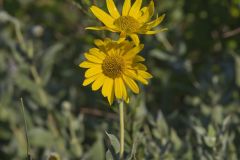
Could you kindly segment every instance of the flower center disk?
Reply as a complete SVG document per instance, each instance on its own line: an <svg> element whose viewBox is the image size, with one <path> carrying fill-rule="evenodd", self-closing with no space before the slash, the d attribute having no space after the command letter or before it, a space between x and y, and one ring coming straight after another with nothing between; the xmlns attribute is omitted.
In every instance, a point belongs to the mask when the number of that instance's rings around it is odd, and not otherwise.
<svg viewBox="0 0 240 160"><path fill-rule="evenodd" d="M107 56L104 60L102 66L103 73L107 76L114 79L115 78L119 77L121 76L123 71L125 67L125 65L124 61L122 57L118 55L115 55L111 56Z"/></svg>
<svg viewBox="0 0 240 160"><path fill-rule="evenodd" d="M114 25L115 25L122 31L124 31L128 33L133 33L137 31L140 27L140 23L134 18L130 16L123 16L119 17L119 18L115 20Z"/></svg>

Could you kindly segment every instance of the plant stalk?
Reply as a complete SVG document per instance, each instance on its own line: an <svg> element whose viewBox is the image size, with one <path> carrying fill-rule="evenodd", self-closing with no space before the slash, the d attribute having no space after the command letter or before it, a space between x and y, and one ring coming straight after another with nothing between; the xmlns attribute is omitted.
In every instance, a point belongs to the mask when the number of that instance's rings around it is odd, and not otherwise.
<svg viewBox="0 0 240 160"><path fill-rule="evenodd" d="M125 101L121 100L119 105L119 109L120 125L120 160L123 160L124 156L124 102Z"/></svg>

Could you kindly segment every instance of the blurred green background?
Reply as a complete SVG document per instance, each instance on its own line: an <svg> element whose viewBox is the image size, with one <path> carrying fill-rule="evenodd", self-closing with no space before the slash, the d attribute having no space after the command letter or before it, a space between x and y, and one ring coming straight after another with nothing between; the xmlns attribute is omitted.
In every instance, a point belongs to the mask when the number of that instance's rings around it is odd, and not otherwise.
<svg viewBox="0 0 240 160"><path fill-rule="evenodd" d="M23 115L21 111L21 98L23 98L27 123L31 157L36 160L54 159L55 154L63 160L90 160L117 159L119 122L117 105L109 107L106 101L99 92L92 92L90 87L83 87L84 70L79 68L78 64L83 60L83 53L93 46L93 39L108 37L117 38L116 34L102 31L98 32L84 30L86 26L101 25L89 11L89 7L94 4L106 9L105 0L0 0L0 160L17 160L26 159L26 144ZM152 36L141 36L141 40L145 45L145 50L141 53L146 59L146 64L154 77L148 86L141 86L141 95L131 95L131 103L126 107L125 155L126 159L143 160L236 160L240 159L240 0L155 0L156 10L155 16L166 13L166 18L161 25L168 28L167 32ZM124 2L115 0L120 8ZM144 4L148 4L149 0L144 0Z"/></svg>

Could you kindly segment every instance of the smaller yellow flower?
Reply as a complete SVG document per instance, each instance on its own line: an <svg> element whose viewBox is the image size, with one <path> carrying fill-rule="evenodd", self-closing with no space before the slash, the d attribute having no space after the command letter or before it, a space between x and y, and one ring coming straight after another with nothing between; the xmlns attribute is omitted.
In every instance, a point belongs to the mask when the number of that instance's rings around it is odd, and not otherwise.
<svg viewBox="0 0 240 160"><path fill-rule="evenodd" d="M131 38L135 43L137 45L140 43L139 38L137 34L155 34L166 30L166 28L165 28L158 30L150 30L153 28L159 25L163 20L165 15L163 15L152 21L150 21L154 13L154 4L153 0L151 0L148 6L141 8L142 2L142 0L136 0L134 4L131 7L131 0L125 0L122 11L122 12L121 16L113 0L106 0L108 10L110 14L110 15L96 6L91 6L91 8L90 8L92 12L105 26L86 27L88 28L86 29L97 30L108 30L114 32L121 32L119 41L122 42L121 41L125 40L126 36L130 36Z"/></svg>
<svg viewBox="0 0 240 160"><path fill-rule="evenodd" d="M102 95L108 99L110 106L113 102L114 98L128 102L129 100L127 89L128 88L132 91L137 94L139 93L139 88L136 82L136 80L144 84L148 85L148 79L152 78L151 74L148 73L146 66L140 63L144 61L144 58L136 54L138 54L144 47L141 43L139 46L135 46L133 42L125 41L119 43L115 42L110 39L105 39L104 41L100 40L94 40L97 48L93 48L88 51L85 55L86 61L82 62L79 66L87 69L85 73L85 79L82 86L86 86L92 83L92 90L94 91L98 90L102 87Z"/></svg>

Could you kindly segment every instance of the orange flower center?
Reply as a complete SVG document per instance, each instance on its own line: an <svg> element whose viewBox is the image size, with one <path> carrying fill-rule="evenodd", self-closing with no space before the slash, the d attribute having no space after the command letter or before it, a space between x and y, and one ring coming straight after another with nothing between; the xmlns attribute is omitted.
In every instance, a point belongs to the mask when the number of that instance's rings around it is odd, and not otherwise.
<svg viewBox="0 0 240 160"><path fill-rule="evenodd" d="M115 78L119 77L121 76L124 69L125 68L125 64L124 60L121 56L117 55L113 55L111 56L107 56L104 60L102 66L103 73L107 76L114 79Z"/></svg>
<svg viewBox="0 0 240 160"><path fill-rule="evenodd" d="M120 17L114 21L114 25L116 25L120 30L125 32L128 33L132 33L137 32L137 31L140 27L140 23L134 18L130 16L122 16Z"/></svg>

